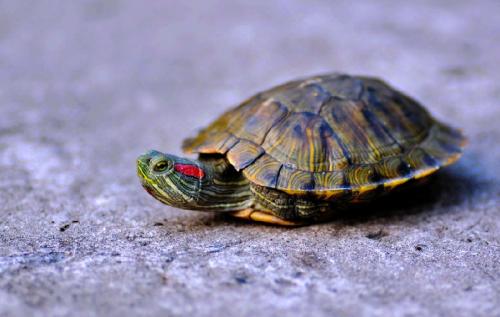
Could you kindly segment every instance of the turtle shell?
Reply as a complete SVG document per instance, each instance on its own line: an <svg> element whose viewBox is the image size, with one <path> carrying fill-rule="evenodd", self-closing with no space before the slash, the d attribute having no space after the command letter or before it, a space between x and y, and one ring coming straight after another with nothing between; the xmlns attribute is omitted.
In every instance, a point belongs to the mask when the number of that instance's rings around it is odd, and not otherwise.
<svg viewBox="0 0 500 317"><path fill-rule="evenodd" d="M410 180L427 176L441 167L452 163L460 157L466 140L461 132L434 119L419 103L376 78L331 74L292 81L255 95L238 106L226 112L196 136L183 142L183 150L188 153L218 153L226 155L230 163L253 183L297 195L306 194L328 199L349 191L364 193L378 188L391 189Z"/></svg>

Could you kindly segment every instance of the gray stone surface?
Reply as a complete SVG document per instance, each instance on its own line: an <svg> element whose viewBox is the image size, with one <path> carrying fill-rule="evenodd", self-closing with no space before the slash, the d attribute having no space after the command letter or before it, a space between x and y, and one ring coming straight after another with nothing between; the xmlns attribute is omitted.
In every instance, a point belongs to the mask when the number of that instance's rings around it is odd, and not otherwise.
<svg viewBox="0 0 500 317"><path fill-rule="evenodd" d="M109 1L0 1L0 316L123 316L127 315L164 316L282 316L293 313L304 316L500 316L500 223L499 210L500 30L498 1L427 1L404 5L405 1L244 1ZM380 76L426 104L435 116L463 128L471 142L461 162L441 172L432 184L375 203L334 222L290 230L235 221L219 215L176 210L157 203L141 189L135 175L134 158L149 147L178 154L181 141L231 105L260 90L291 78L334 70Z"/></svg>

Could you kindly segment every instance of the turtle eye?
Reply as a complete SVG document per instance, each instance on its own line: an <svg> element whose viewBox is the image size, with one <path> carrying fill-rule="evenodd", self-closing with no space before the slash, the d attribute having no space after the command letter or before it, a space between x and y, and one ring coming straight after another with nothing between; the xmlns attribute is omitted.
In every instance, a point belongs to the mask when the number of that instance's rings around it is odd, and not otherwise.
<svg viewBox="0 0 500 317"><path fill-rule="evenodd" d="M166 170L168 166L168 165L167 161L160 161L154 165L153 170L156 172L162 172Z"/></svg>

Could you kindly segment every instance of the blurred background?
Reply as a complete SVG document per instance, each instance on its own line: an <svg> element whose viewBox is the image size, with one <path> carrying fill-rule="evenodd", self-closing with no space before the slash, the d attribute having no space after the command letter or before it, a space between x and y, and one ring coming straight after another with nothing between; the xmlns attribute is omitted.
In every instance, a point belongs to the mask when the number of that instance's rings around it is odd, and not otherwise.
<svg viewBox="0 0 500 317"><path fill-rule="evenodd" d="M120 1L0 1L0 303L0 315L46 314L63 315L105 314L109 316L130 313L185 315L190 314L284 314L292 310L299 314L375 315L424 313L492 315L499 314L499 194L500 46L499 1ZM397 209L411 215L370 218L356 225L334 224L313 226L292 231L228 221L210 215L173 209L159 204L142 191L135 176L135 157L151 148L180 155L180 143L227 109L253 94L290 79L332 71L378 76L422 102L436 117L464 130L471 142L463 159L438 181L441 194L422 205ZM414 246L424 244L427 254L423 258ZM376 246L368 235L382 231Z"/></svg>

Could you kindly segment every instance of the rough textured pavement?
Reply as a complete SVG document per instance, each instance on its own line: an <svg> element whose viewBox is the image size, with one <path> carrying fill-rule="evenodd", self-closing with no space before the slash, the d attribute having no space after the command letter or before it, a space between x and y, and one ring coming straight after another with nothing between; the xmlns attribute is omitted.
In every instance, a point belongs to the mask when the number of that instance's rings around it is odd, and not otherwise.
<svg viewBox="0 0 500 317"><path fill-rule="evenodd" d="M500 316L500 147L500 82L499 1L424 1L406 7L403 2L259 1L176 1L0 1L0 316L123 316L127 314L169 316L282 316L288 313L305 316ZM441 172L430 186L412 190L368 206L334 222L290 230L235 221L218 215L177 210L159 204L140 188L135 173L135 156L150 148L179 154L180 142L227 108L254 93L291 78L334 70L380 76L425 104L436 117L463 128L471 142L461 162Z"/></svg>

